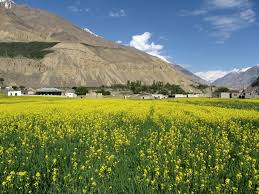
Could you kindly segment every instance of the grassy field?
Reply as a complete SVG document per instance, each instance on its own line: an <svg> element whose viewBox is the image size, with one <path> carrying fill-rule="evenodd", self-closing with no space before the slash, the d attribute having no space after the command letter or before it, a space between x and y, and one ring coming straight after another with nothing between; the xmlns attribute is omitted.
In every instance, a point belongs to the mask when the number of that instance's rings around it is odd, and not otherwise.
<svg viewBox="0 0 259 194"><path fill-rule="evenodd" d="M118 100L100 100L41 98L14 98L0 97L0 193L148 193L259 193L259 100L190 99L159 101Z"/></svg>

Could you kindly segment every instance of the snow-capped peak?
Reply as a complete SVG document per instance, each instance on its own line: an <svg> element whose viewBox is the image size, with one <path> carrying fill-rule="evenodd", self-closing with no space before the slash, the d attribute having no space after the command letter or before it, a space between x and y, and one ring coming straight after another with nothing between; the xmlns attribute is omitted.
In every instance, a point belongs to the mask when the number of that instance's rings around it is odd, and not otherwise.
<svg viewBox="0 0 259 194"><path fill-rule="evenodd" d="M237 69L233 69L232 72L238 73L242 73L247 71L252 67L245 67L247 68Z"/></svg>
<svg viewBox="0 0 259 194"><path fill-rule="evenodd" d="M0 0L0 7L3 7L7 9L11 9L15 4L15 1L13 0Z"/></svg>
<svg viewBox="0 0 259 194"><path fill-rule="evenodd" d="M240 74L249 70L252 67L248 67L239 69L236 68L228 71L222 70L213 70L211 71L199 72L196 73L194 74L204 79L205 80L209 81L207 82L212 82L219 79L229 75L238 74Z"/></svg>
<svg viewBox="0 0 259 194"><path fill-rule="evenodd" d="M99 36L87 28L84 28L83 30L97 37L99 37Z"/></svg>

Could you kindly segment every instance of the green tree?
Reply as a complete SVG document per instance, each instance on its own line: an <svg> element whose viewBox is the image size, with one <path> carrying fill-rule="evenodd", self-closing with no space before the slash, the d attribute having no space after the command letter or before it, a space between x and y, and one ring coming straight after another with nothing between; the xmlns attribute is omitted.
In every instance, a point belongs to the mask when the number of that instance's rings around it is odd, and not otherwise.
<svg viewBox="0 0 259 194"><path fill-rule="evenodd" d="M19 87L21 90L25 90L27 88L24 86L19 86Z"/></svg>
<svg viewBox="0 0 259 194"><path fill-rule="evenodd" d="M5 80L3 79L5 78L0 78L0 82L3 87L3 85Z"/></svg>
<svg viewBox="0 0 259 194"><path fill-rule="evenodd" d="M18 88L18 86L12 86L13 90L17 90Z"/></svg>
<svg viewBox="0 0 259 194"><path fill-rule="evenodd" d="M98 89L97 93L102 93L103 96L107 96L111 95L111 92L109 91L107 91L103 89L99 90Z"/></svg>
<svg viewBox="0 0 259 194"><path fill-rule="evenodd" d="M228 88L224 87L220 87L214 92L230 92L230 90Z"/></svg>
<svg viewBox="0 0 259 194"><path fill-rule="evenodd" d="M75 93L78 95L86 95L88 92L88 88L86 87L78 87L75 89Z"/></svg>

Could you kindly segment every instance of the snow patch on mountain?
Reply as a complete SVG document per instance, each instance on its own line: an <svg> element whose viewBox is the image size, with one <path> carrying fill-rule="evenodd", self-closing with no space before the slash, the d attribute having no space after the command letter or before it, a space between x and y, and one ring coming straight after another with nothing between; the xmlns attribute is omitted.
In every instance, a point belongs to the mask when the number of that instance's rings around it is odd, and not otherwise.
<svg viewBox="0 0 259 194"><path fill-rule="evenodd" d="M95 36L96 37L100 37L100 36L96 34L89 29L87 28L83 28L83 30Z"/></svg>
<svg viewBox="0 0 259 194"><path fill-rule="evenodd" d="M224 77L225 76L232 73L238 74L241 73L248 71L251 67L248 67L239 69L235 68L235 69L229 71L219 70L214 70L203 72L198 72L194 74L196 75L211 83L214 82L214 81Z"/></svg>
<svg viewBox="0 0 259 194"><path fill-rule="evenodd" d="M233 69L232 72L241 73L248 71L248 70L252 68L250 67L245 67L247 68L237 69Z"/></svg>

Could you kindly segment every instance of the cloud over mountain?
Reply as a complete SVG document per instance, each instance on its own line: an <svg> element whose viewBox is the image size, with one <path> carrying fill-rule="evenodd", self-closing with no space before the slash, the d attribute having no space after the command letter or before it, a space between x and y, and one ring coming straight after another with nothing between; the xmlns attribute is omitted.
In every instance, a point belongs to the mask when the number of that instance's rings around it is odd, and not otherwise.
<svg viewBox="0 0 259 194"><path fill-rule="evenodd" d="M132 36L132 40L131 40L129 45L137 49L145 52L153 56L159 57L161 59L167 62L169 62L169 57L162 55L162 52L164 47L163 45L155 44L155 43L151 41L152 35L150 32L146 32L140 35L136 35Z"/></svg>

